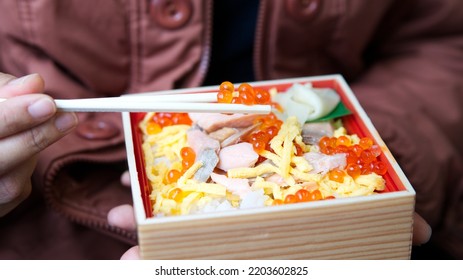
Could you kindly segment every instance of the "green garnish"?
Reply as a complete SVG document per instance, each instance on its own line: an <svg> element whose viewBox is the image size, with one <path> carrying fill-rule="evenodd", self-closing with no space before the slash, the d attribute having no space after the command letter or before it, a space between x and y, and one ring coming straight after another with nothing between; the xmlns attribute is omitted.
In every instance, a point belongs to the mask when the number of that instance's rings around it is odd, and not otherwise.
<svg viewBox="0 0 463 280"><path fill-rule="evenodd" d="M317 119L309 121L306 121L306 123L317 122L327 121L344 116L351 114L353 113L341 102L338 103L338 104L329 114Z"/></svg>

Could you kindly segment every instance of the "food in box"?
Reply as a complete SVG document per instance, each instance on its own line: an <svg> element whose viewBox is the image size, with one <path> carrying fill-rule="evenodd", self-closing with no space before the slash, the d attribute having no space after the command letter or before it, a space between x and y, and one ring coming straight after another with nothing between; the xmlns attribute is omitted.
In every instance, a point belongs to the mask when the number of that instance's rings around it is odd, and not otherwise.
<svg viewBox="0 0 463 280"><path fill-rule="evenodd" d="M383 249L363 254L352 248L357 242L364 245L373 237L372 247L383 244L369 233L376 232L369 227L375 225L381 230L383 221L388 231L378 233L384 237L394 225L389 220L377 221L370 216L375 203L391 211L394 199L387 196L399 196L395 204L405 208L398 225L401 242L400 250L394 244L391 256L409 257L414 192L340 75L253 83L236 88L234 95L229 90L232 85L224 82L221 86L171 92L171 94L200 91L218 91L218 102L258 104L271 103L275 109L268 115L233 115L202 113L186 114L146 113L128 113L124 116L136 214L139 227L139 239L142 255L147 258L291 258L300 256L314 258L347 258L359 256L387 257ZM292 255L284 243L294 243L296 237L312 249ZM334 229L353 230L354 236L324 229L325 225ZM178 242L170 246L160 242L163 236L169 236ZM325 244L330 240L350 244L344 248L340 245L333 248ZM206 234L209 238L198 243L195 233ZM252 239L259 239L249 250L241 252ZM285 233L284 225L298 230ZM355 215L359 218L360 229L355 226ZM227 237L234 236L230 245L225 244ZM344 106L353 114L343 115ZM223 249L232 246L232 254ZM213 220L217 228L208 227ZM257 95L246 95L252 91L257 91ZM239 226L234 226L228 221L235 221ZM343 224L342 217L350 223ZM334 119L325 120L331 114Z"/></svg>

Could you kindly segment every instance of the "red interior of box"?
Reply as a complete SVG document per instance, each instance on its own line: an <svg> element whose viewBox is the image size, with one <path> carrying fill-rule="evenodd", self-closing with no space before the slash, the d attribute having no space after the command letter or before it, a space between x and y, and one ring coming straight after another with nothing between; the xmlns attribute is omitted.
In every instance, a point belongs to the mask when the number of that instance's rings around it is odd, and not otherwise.
<svg viewBox="0 0 463 280"><path fill-rule="evenodd" d="M142 133L138 126L139 123L143 118L146 113L131 113L130 116L132 131L136 163L144 207L147 214L147 218L152 217L152 206L149 197L152 190L147 178L145 171L144 158L142 148ZM343 123L349 134L356 134L360 137L366 136L372 138L372 136L365 124L359 116L351 103L347 98L345 93L338 81L333 79L334 80L313 81L312 83L314 87L325 88L331 88L340 94L342 102L344 103L347 108L353 112L353 114L345 117L343 117ZM389 171L383 176L386 181L386 189L384 192L400 191L407 190L385 156L381 153L380 158L381 161L387 164ZM276 88L280 92L282 92L289 88L293 83L287 83L285 84L262 86L258 86L265 89Z"/></svg>

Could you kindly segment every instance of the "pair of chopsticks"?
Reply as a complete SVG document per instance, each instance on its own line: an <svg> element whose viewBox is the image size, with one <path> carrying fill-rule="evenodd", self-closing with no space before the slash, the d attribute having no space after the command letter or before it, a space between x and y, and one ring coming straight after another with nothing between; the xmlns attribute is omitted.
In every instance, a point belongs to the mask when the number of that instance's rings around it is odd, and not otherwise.
<svg viewBox="0 0 463 280"><path fill-rule="evenodd" d="M251 105L235 104L215 103L217 100L217 93L211 92L209 93L174 94L168 95L126 95L119 97L99 98L77 99L56 99L54 100L59 111L72 112L177 112L194 113L198 112L211 113L245 113L266 114L271 112L271 105ZM7 99L0 99L1 102Z"/></svg>

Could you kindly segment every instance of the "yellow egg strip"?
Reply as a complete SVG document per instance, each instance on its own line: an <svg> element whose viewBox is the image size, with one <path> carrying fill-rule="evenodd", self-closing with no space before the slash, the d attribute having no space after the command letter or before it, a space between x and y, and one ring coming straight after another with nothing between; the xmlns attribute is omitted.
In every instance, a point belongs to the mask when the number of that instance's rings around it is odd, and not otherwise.
<svg viewBox="0 0 463 280"><path fill-rule="evenodd" d="M265 150L261 152L260 151L259 155L268 159L273 162L274 165L278 167L281 166L281 157L276 154L266 150Z"/></svg>
<svg viewBox="0 0 463 280"><path fill-rule="evenodd" d="M361 175L354 180L351 176L345 176L343 183L339 183L331 180L330 181L328 176L324 176L320 182L320 186L319 189L325 197L327 196L344 197L361 196L370 195L375 193L375 191L381 191L385 189L385 180L381 176L373 173L366 175Z"/></svg>
<svg viewBox="0 0 463 280"><path fill-rule="evenodd" d="M182 186L181 189L186 192L196 192L213 195L219 197L224 197L226 194L226 187L222 185L218 184L210 183L199 183L196 181L192 180L188 180L186 184L187 185Z"/></svg>
<svg viewBox="0 0 463 280"><path fill-rule="evenodd" d="M309 152L310 148L310 145L306 145L303 141L303 139L301 135L300 134L298 135L294 138L294 142L299 145L304 152Z"/></svg>
<svg viewBox="0 0 463 280"><path fill-rule="evenodd" d="M146 142L142 144L142 148L144 156L145 162L145 169L147 173L151 173L151 169L153 164L154 164L154 156L151 147L152 146L148 143Z"/></svg>
<svg viewBox="0 0 463 280"><path fill-rule="evenodd" d="M296 169L302 172L308 172L312 170L313 168L304 157L294 156L293 156L291 161L296 167Z"/></svg>
<svg viewBox="0 0 463 280"><path fill-rule="evenodd" d="M183 214L187 214L190 212L191 208L195 202L195 201L199 200L202 196L200 193L194 192L192 193L191 193L183 199L183 200L180 207L180 213Z"/></svg>
<svg viewBox="0 0 463 280"><path fill-rule="evenodd" d="M177 184L179 187L183 187L186 186L187 182L187 180L192 178L197 171L203 166L203 163L199 161L197 161L178 179Z"/></svg>
<svg viewBox="0 0 463 280"><path fill-rule="evenodd" d="M355 183L361 186L373 188L373 191L381 191L385 190L386 185L383 177L375 173L371 173L366 175L361 175L355 179Z"/></svg>
<svg viewBox="0 0 463 280"><path fill-rule="evenodd" d="M161 202L163 199L162 195L161 193L157 193L155 196L153 208L153 213L156 214L154 213L159 213L160 211L161 206ZM151 198L153 197L153 193L152 192Z"/></svg>
<svg viewBox="0 0 463 280"><path fill-rule="evenodd" d="M280 175L285 179L289 177L289 172L291 160L291 158L293 154L293 148L294 146L291 138L290 135L286 135L283 144L283 148L281 154L281 163L280 167L281 173Z"/></svg>
<svg viewBox="0 0 463 280"><path fill-rule="evenodd" d="M257 166L253 168L236 168L228 170L227 175L230 178L251 178L255 177L260 176L267 173L279 173L280 171L278 168L273 165L268 163L264 163Z"/></svg>
<svg viewBox="0 0 463 280"><path fill-rule="evenodd" d="M150 112L146 114L141 122L140 121L139 127L143 133L145 139L148 134L147 131L147 125L150 120L151 120L155 113L154 112Z"/></svg>
<svg viewBox="0 0 463 280"><path fill-rule="evenodd" d="M293 174L298 180L308 182L318 182L320 181L322 176L319 174L314 174L303 172L297 169L291 168L291 174Z"/></svg>
<svg viewBox="0 0 463 280"><path fill-rule="evenodd" d="M273 195L273 199L278 199L282 200L283 198L282 192L281 191L281 187L277 184L273 182L263 181L257 181L253 184L252 189L256 190L257 189L264 189L264 193L268 195L272 194Z"/></svg>
<svg viewBox="0 0 463 280"><path fill-rule="evenodd" d="M169 214L174 212L177 206L177 202L171 199L167 199L165 198L161 200L160 212L164 213Z"/></svg>
<svg viewBox="0 0 463 280"><path fill-rule="evenodd" d="M283 190L282 192L282 194L283 192L282 197L285 197L290 194L293 195L299 190L302 189L302 186L298 185L293 185L295 186L292 186L288 188Z"/></svg>

